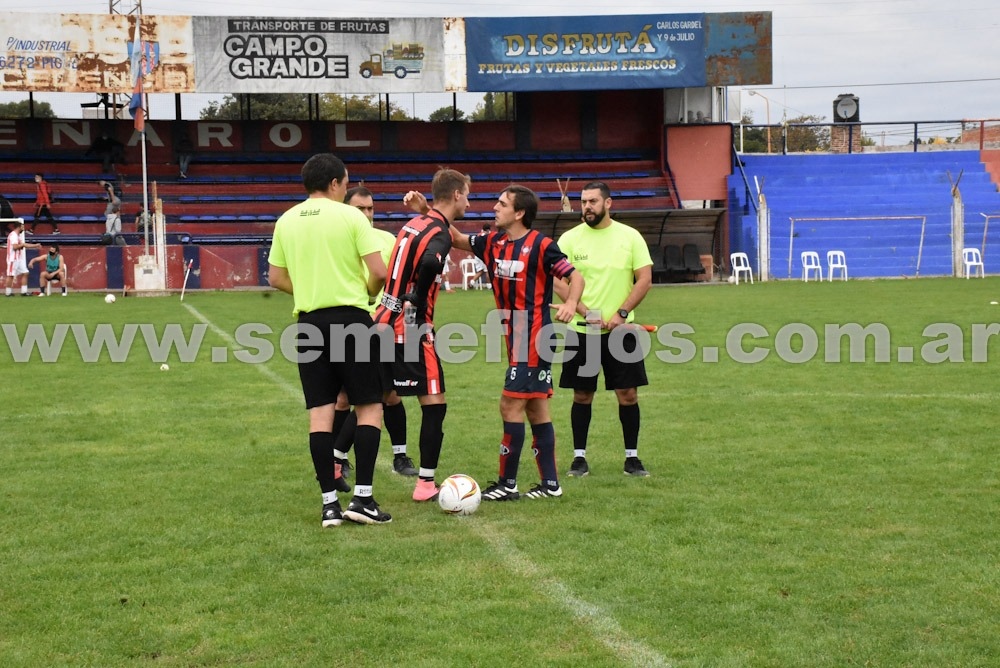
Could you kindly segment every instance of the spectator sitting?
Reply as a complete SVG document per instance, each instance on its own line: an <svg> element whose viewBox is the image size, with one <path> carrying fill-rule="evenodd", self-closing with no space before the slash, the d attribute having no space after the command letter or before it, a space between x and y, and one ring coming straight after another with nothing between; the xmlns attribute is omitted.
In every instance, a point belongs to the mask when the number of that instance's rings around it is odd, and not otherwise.
<svg viewBox="0 0 1000 668"><path fill-rule="evenodd" d="M103 132L91 145L85 153L85 157L95 156L101 159L102 163L102 168L105 173L111 172L113 164L118 163L125 164L125 148L123 143Z"/></svg>
<svg viewBox="0 0 1000 668"><path fill-rule="evenodd" d="M177 140L175 146L176 154L179 170L179 179L187 179L187 173L190 162L193 156L194 147L191 141L187 135L183 134Z"/></svg>
<svg viewBox="0 0 1000 668"><path fill-rule="evenodd" d="M40 270L40 291L39 296L46 296L48 282L59 282L62 290L62 296L67 296L67 273L64 259L60 252L59 246L55 244L49 245L48 254L39 255L31 260L29 264L29 268L37 263L44 263L44 267Z"/></svg>

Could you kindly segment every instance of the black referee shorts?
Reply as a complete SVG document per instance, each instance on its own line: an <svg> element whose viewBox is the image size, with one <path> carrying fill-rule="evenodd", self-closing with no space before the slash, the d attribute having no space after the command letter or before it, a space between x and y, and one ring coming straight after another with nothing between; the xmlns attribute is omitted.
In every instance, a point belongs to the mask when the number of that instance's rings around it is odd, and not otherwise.
<svg viewBox="0 0 1000 668"><path fill-rule="evenodd" d="M362 309L344 306L300 313L298 318L297 361L300 379L307 409L334 403L341 389L346 391L349 402L353 405L379 403L383 393L383 376L379 359L379 338L375 332L370 314Z"/></svg>
<svg viewBox="0 0 1000 668"><path fill-rule="evenodd" d="M612 333L606 332L599 334L579 334L578 344L573 345L567 342L564 353L559 387L589 392L596 392L598 385L598 370L603 370L606 390L628 389L648 385L643 353L639 346L638 338L633 330L626 333L614 335L614 345L611 345ZM594 354L599 354L599 365L592 362Z"/></svg>

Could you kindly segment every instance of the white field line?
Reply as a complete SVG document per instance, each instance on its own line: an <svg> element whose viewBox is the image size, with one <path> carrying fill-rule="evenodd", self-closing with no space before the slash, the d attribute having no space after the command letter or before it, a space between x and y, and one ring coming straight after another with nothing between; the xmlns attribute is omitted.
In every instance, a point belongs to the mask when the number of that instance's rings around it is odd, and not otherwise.
<svg viewBox="0 0 1000 668"><path fill-rule="evenodd" d="M201 322L210 328L210 330L226 342L229 348L234 351L241 350L234 338L228 333L220 328L212 322L194 307L187 303L182 303L182 306ZM289 382L274 372L266 364L254 364L253 366L265 376L292 396L299 399L302 399L301 388Z"/></svg>
<svg viewBox="0 0 1000 668"><path fill-rule="evenodd" d="M471 523L476 533L496 550L504 564L515 572L536 582L548 598L569 611L594 638L609 648L622 663L629 666L644 667L671 666L670 662L654 649L632 638L605 610L578 597L561 581L547 575L493 527L478 523Z"/></svg>
<svg viewBox="0 0 1000 668"><path fill-rule="evenodd" d="M493 526L487 526L480 523L470 523L476 533L496 550L502 561L524 577L528 577L537 582L550 599L570 612L594 638L606 646L626 665L640 668L651 667L667 667L671 664L660 654L640 641L632 639L606 611L578 597L561 581L546 575ZM239 349L234 338L216 325L190 304L183 303L184 308L221 338L234 351ZM296 398L301 398L301 389L271 371L265 364L254 364L256 368L270 380Z"/></svg>

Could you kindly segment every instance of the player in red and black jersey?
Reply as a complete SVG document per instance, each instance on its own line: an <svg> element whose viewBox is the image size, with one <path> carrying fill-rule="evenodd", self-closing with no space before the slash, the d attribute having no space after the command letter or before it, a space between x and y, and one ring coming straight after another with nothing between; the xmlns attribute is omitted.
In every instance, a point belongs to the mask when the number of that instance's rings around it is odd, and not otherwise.
<svg viewBox="0 0 1000 668"><path fill-rule="evenodd" d="M500 402L500 410L505 432L500 446L499 479L483 490L483 500L513 500L520 497L516 482L519 460L525 437L524 417L532 425L533 449L542 482L523 495L529 498L559 497L562 493L555 464L555 436L547 401L552 394L551 358L539 352L540 337L551 336L551 310L554 280L567 280L569 293L566 301L557 307L555 318L562 322L571 322L584 287L584 280L559 249L555 241L530 228L538 210L538 195L524 186L510 185L501 192L494 207L498 232L468 236L451 229L455 248L470 250L485 263L505 331L509 364Z"/></svg>
<svg viewBox="0 0 1000 668"><path fill-rule="evenodd" d="M450 169L440 169L432 180L432 205L428 210L423 196L416 192L423 213L408 221L397 236L388 265L388 274L382 301L374 316L375 325L392 328L395 344L395 359L392 365L392 389L399 396L417 396L421 406L422 416L419 444L420 460L417 483L413 495L414 501L429 501L437 497L437 487L434 481L443 439L443 423L447 408L442 366L434 347L433 317L444 260L452 246L450 223L463 217L469 205L469 176ZM407 200L415 198L412 192Z"/></svg>

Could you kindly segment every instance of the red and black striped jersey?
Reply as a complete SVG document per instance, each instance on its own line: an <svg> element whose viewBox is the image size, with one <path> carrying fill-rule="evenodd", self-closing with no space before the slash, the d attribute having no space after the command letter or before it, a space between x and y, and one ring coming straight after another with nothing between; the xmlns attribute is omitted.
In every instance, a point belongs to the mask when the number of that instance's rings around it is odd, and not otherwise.
<svg viewBox="0 0 1000 668"><path fill-rule="evenodd" d="M553 296L553 279L565 279L575 270L554 240L534 230L530 230L518 240L510 240L505 233L494 232L486 235L472 235L470 241L473 251L486 264L494 294L497 308L503 312L509 363L538 366L541 360L536 346L541 328L551 324L550 306Z"/></svg>
<svg viewBox="0 0 1000 668"><path fill-rule="evenodd" d="M397 342L403 341L405 327L402 315L404 295L415 291L419 274L421 259L428 253L436 257L438 262L444 263L444 257L450 252L452 245L448 222L445 216L434 208L427 213L413 218L404 225L397 236L387 267L387 277L382 300L373 317L375 323L393 326ZM433 327L433 315L440 284L438 279L430 287L426 296L426 324Z"/></svg>

